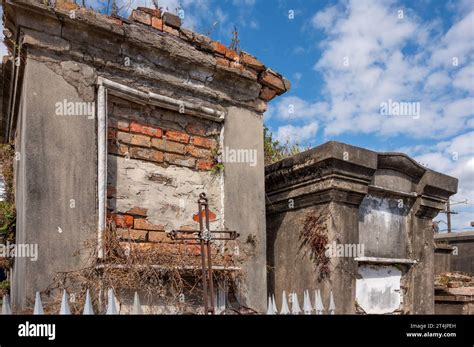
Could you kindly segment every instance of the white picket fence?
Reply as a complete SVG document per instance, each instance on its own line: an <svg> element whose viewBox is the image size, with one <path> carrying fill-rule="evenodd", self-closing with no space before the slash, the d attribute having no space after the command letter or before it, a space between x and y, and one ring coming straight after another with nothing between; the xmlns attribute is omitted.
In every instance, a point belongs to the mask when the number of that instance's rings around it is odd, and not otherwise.
<svg viewBox="0 0 474 347"><path fill-rule="evenodd" d="M108 289L108 298L107 302L106 315L114 315L119 314L116 307L116 301L113 289ZM69 296L65 289L63 292L59 314L64 315L70 315L71 313L69 302ZM93 308L89 290L87 290L86 295L85 304L82 313L84 315L94 315L95 313ZM36 292L33 315L43 315L44 311L40 293ZM135 291L133 307L132 306L131 314L143 314L142 306L141 306L138 294ZM1 311L2 315L8 315L12 313L9 296L4 294L3 299L2 309Z"/></svg>
<svg viewBox="0 0 474 347"><path fill-rule="evenodd" d="M268 315L274 315L278 314L283 315L294 314L292 315L307 314L305 315L317 314L321 315L326 313L335 314L336 309L332 290L330 294L330 301L328 310L326 312L321 296L320 289L314 291L314 304L312 304L309 290L305 290L303 294L303 308L302 310L296 292L289 293L288 298L285 290L282 294L282 303L279 311L277 307L274 294L268 297L267 312ZM292 305L290 310L288 302Z"/></svg>
<svg viewBox="0 0 474 347"><path fill-rule="evenodd" d="M314 291L314 304L312 303L309 290L305 290L303 297L303 308L301 308L297 294L293 292L288 295L283 290L282 297L282 303L279 311L275 299L275 295L268 296L267 315L277 315L275 314L286 315L291 314L295 315L304 314L308 315L313 314L334 314L336 309L332 290L330 294L330 301L328 310L326 312L319 289ZM109 289L106 311L105 315L115 315L119 314L116 305L116 300L113 289ZM65 289L63 292L59 314L64 315L70 315L69 296ZM83 315L95 315L89 291L87 289L85 303L82 312ZM139 295L135 291L133 305L130 313L138 315L143 314L143 309L140 303ZM36 292L33 314L38 315L44 314L43 306L40 293ZM12 314L9 296L5 295L3 299L1 314L6 315ZM222 297L222 293L219 293L216 304L217 310L224 310L226 298ZM292 306L290 311L289 302Z"/></svg>
<svg viewBox="0 0 474 347"><path fill-rule="evenodd" d="M226 286L223 287L218 287L215 294L215 300L214 305L216 313L225 312L227 299L226 290ZM106 315L114 315L121 314L117 308L115 295L113 289L109 289L107 293L107 298ZM70 302L68 293L64 289L63 291L60 310L59 314L64 315L70 315L71 313L69 302ZM135 291L134 296L133 305L128 313L139 315L144 313L143 307L142 307L138 293ZM95 314L89 290L87 289L84 307L82 311L82 315L93 315ZM44 314L44 311L40 293L36 291L33 314L38 315ZM3 296L1 315L8 315L12 314L10 299L8 295Z"/></svg>

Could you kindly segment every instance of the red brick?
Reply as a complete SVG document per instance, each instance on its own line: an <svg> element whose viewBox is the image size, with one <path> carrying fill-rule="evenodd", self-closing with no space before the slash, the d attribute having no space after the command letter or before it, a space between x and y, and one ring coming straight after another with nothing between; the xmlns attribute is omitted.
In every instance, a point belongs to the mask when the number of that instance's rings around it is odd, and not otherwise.
<svg viewBox="0 0 474 347"><path fill-rule="evenodd" d="M163 23L163 31L179 37L179 32L178 30L171 27Z"/></svg>
<svg viewBox="0 0 474 347"><path fill-rule="evenodd" d="M152 19L152 27L161 31L163 31L163 22L160 18L154 17Z"/></svg>
<svg viewBox="0 0 474 347"><path fill-rule="evenodd" d="M154 127L140 124L133 121L130 125L130 131L132 132L150 136L152 137L161 138L162 136L162 130L159 128Z"/></svg>
<svg viewBox="0 0 474 347"><path fill-rule="evenodd" d="M108 19L115 24L121 26L123 25L123 21L122 20L118 18L108 16L110 17Z"/></svg>
<svg viewBox="0 0 474 347"><path fill-rule="evenodd" d="M179 230L183 230L190 231L199 229L199 226L193 225L189 225L190 224L186 225L183 225L178 228Z"/></svg>
<svg viewBox="0 0 474 347"><path fill-rule="evenodd" d="M162 231L150 231L148 234L148 241L151 242L172 242L171 238L166 235L168 235L166 232Z"/></svg>
<svg viewBox="0 0 474 347"><path fill-rule="evenodd" d="M195 137L192 138L192 144L199 147L203 147L205 148L212 149L216 148L217 144L217 141L213 139L209 139L209 138L195 136Z"/></svg>
<svg viewBox="0 0 474 347"><path fill-rule="evenodd" d="M215 51L223 56L227 55L226 54L227 49L223 44L219 42L213 41L211 44Z"/></svg>
<svg viewBox="0 0 474 347"><path fill-rule="evenodd" d="M164 231L164 226L162 225L155 225L151 223L145 219L141 218L136 218L134 221L134 229L142 230L157 231Z"/></svg>
<svg viewBox="0 0 474 347"><path fill-rule="evenodd" d="M197 169L200 170L204 170L208 171L212 169L214 166L215 162L211 160L205 160L199 159L197 162Z"/></svg>
<svg viewBox="0 0 474 347"><path fill-rule="evenodd" d="M131 139L130 144L133 145L143 147L150 147L151 145L151 141L150 137L143 135L133 134L131 137Z"/></svg>
<svg viewBox="0 0 474 347"><path fill-rule="evenodd" d="M123 131L128 132L129 130L129 122L124 120L119 120L112 118L108 119L109 127Z"/></svg>
<svg viewBox="0 0 474 347"><path fill-rule="evenodd" d="M62 10L69 11L74 10L79 8L80 7L71 1L65 0L57 0L55 6L55 8Z"/></svg>
<svg viewBox="0 0 474 347"><path fill-rule="evenodd" d="M264 71L265 69L265 67L263 63L262 63L253 56L247 53L243 52L242 51L240 58L240 62L245 65L248 66L249 66L258 71Z"/></svg>
<svg viewBox="0 0 474 347"><path fill-rule="evenodd" d="M146 25L151 25L151 16L150 14L143 11L137 10L133 10L130 17L133 20L142 23Z"/></svg>
<svg viewBox="0 0 474 347"><path fill-rule="evenodd" d="M108 140L113 140L117 139L117 129L112 128L108 128Z"/></svg>
<svg viewBox="0 0 474 347"><path fill-rule="evenodd" d="M174 165L187 167L190 168L194 168L196 163L196 159L190 157L186 157L181 155L168 153L165 153L165 161L169 163Z"/></svg>
<svg viewBox="0 0 474 347"><path fill-rule="evenodd" d="M282 78L269 70L265 70L260 76L259 81L263 84L271 88L276 90L280 93L285 91L286 90L284 82Z"/></svg>
<svg viewBox="0 0 474 347"><path fill-rule="evenodd" d="M162 139L157 139L153 138L151 142L152 147L162 151L175 153L180 154L185 154L186 150L185 145L177 142L169 141Z"/></svg>
<svg viewBox="0 0 474 347"><path fill-rule="evenodd" d="M267 101L269 101L273 99L277 94L277 91L276 91L265 86L264 86L261 91L260 95L260 99Z"/></svg>
<svg viewBox="0 0 474 347"><path fill-rule="evenodd" d="M230 61L228 59L217 57L215 57L216 61L217 64L223 66L229 67L230 65Z"/></svg>
<svg viewBox="0 0 474 347"><path fill-rule="evenodd" d="M117 134L117 137L118 141L125 143L130 144L132 137L130 133L127 133L119 131Z"/></svg>
<svg viewBox="0 0 474 347"><path fill-rule="evenodd" d="M127 211L126 213L130 215L146 217L147 216L147 212L148 210L144 208L138 207L133 207L133 208Z"/></svg>
<svg viewBox="0 0 474 347"><path fill-rule="evenodd" d="M189 154L197 158L206 158L210 159L212 156L212 155L211 151L193 146L189 146L189 144L186 148L186 154Z"/></svg>
<svg viewBox="0 0 474 347"><path fill-rule="evenodd" d="M226 49L225 57L228 59L235 61L238 61L239 59L239 55L235 51L230 49Z"/></svg>
<svg viewBox="0 0 474 347"><path fill-rule="evenodd" d="M109 140L108 143L108 153L110 154L114 154L124 156L128 153L128 146L118 143L114 140Z"/></svg>
<svg viewBox="0 0 474 347"><path fill-rule="evenodd" d="M167 139L178 142L186 144L189 143L190 136L187 134L183 132L172 130L167 130L165 134Z"/></svg>
<svg viewBox="0 0 474 347"><path fill-rule="evenodd" d="M164 153L162 152L153 150L151 155L152 161L156 162L160 162L160 163L164 162Z"/></svg>
<svg viewBox="0 0 474 347"><path fill-rule="evenodd" d="M161 16L161 11L160 9L156 9L144 7L137 7L137 10L150 14L152 16L160 18Z"/></svg>
<svg viewBox="0 0 474 347"><path fill-rule="evenodd" d="M141 241L146 241L148 232L143 230L125 229L118 229L117 231L117 235L120 239L124 240Z"/></svg>
<svg viewBox="0 0 474 347"><path fill-rule="evenodd" d="M134 222L134 217L130 215L123 215L115 214L111 214L111 218L115 224L117 228L133 228Z"/></svg>
<svg viewBox="0 0 474 347"><path fill-rule="evenodd" d="M199 256L201 253L201 249L200 245L191 244L187 244L185 245L184 246L184 253L190 255Z"/></svg>
<svg viewBox="0 0 474 347"><path fill-rule="evenodd" d="M162 152L156 151L154 150L135 147L131 147L129 151L131 157L135 159L141 159L154 162L160 162L160 163L164 161L164 157Z"/></svg>

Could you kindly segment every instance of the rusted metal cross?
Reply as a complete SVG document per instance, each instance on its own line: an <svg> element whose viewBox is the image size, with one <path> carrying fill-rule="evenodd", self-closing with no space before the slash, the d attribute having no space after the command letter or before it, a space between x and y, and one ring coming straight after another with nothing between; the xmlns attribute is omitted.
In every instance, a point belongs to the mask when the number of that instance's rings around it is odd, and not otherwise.
<svg viewBox="0 0 474 347"><path fill-rule="evenodd" d="M198 200L198 212L199 230L172 230L169 235L173 241L197 241L200 243L201 251L201 261L203 281L203 297L205 314L215 314L214 303L214 295L213 274L211 248L211 241L228 240L234 240L240 235L235 231L230 231L210 230L209 212L208 200L205 193L201 193ZM220 236L215 238L212 234L226 234L227 237Z"/></svg>

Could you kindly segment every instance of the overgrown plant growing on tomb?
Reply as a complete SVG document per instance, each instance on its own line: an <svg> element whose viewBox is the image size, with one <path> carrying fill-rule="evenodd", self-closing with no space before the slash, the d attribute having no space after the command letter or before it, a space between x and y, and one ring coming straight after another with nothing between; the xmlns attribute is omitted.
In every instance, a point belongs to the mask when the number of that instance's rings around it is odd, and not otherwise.
<svg viewBox="0 0 474 347"><path fill-rule="evenodd" d="M202 290L200 286L202 280L201 263L200 256L179 252L163 252L163 247L129 241L125 242L119 241L114 224L110 223L104 237L105 260L97 259L97 242L89 240L79 252L88 252L89 257L86 266L77 270L58 273L53 282L43 293L52 295L49 300L44 300L46 313L58 313L61 301L61 293L63 289L75 296L75 301L70 304L72 313L81 313L84 305L86 290L89 289L93 300L94 309L104 311L106 301L107 289L112 288L116 291L119 302L123 304L120 293L139 291L141 304L153 306L154 301L159 299L161 307L174 307L178 313L196 313L201 307ZM213 245L213 265L225 268L232 266L239 266L248 256L246 251L240 251L237 256L233 251L235 247L233 243L224 244L224 251L218 251L219 245ZM231 287L243 276L240 272L229 269L214 271L216 283L227 282ZM182 249L186 248L184 244L177 244Z"/></svg>
<svg viewBox="0 0 474 347"><path fill-rule="evenodd" d="M305 217L302 229L299 237L301 242L300 246L300 250L309 248L309 254L311 259L315 264L317 268L320 280L326 279L330 274L330 258L326 253L328 242L329 244L328 228L327 224L331 216L330 211L326 208L321 211L316 213L312 212L308 212Z"/></svg>
<svg viewBox="0 0 474 347"><path fill-rule="evenodd" d="M213 165L211 169L211 171L213 174L217 174L224 171L225 169L225 164L220 160L219 159L222 153L218 147L216 147L211 150L211 156L213 159Z"/></svg>
<svg viewBox="0 0 474 347"><path fill-rule="evenodd" d="M274 139L273 135L269 129L265 125L264 130L264 164L269 165L284 159L290 157L303 151L303 150L298 143L291 144L288 140L284 143Z"/></svg>
<svg viewBox="0 0 474 347"><path fill-rule="evenodd" d="M14 146L10 144L4 144L0 146L0 174L4 182L4 194L3 199L0 203L0 241L6 242L7 241L13 243L15 238L16 218L14 184L14 176L13 169L15 157L15 153Z"/></svg>
<svg viewBox="0 0 474 347"><path fill-rule="evenodd" d="M0 243L4 243L8 242L15 243L16 219L15 199L14 188L14 176L13 169L15 157L15 152L13 144L2 144L0 147L0 174L4 182L4 192L3 199L0 203ZM0 257L0 268L8 270L13 266L13 258ZM9 291L10 281L4 281L0 283L0 292L5 293Z"/></svg>

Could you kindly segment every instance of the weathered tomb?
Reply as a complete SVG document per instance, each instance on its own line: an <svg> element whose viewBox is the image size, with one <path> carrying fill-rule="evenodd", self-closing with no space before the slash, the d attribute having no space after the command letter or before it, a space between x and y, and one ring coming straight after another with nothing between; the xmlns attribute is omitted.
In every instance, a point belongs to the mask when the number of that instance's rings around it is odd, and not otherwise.
<svg viewBox="0 0 474 347"><path fill-rule="evenodd" d="M242 277L239 294L243 304L263 312L266 300L266 250L262 118L268 101L289 89L289 82L245 52L238 53L202 35L181 28L179 18L171 14L163 15L159 11L143 8L133 11L130 19L111 17L78 7L68 1L59 2L56 8L45 6L42 1L25 0L13 1L3 1L7 37L5 41L12 55L4 66L4 88L2 134L4 141L14 141L19 157L16 167L17 243L38 244L39 258L35 263L23 258L16 259L13 273L12 298L16 311L28 308L36 291L46 288L56 273L82 267L87 257L85 253L75 254L86 240L98 240L98 256L105 260L102 244L108 222L113 221L123 242L133 242L145 248L152 244L166 252L181 252L198 256L196 247L170 245L166 233L173 229L197 227L193 218L199 193L206 191L214 217L212 228L235 230L240 233L237 247L253 249L238 267ZM216 164L218 154L223 148L256 152L255 166L245 162L226 162L222 171Z"/></svg>
<svg viewBox="0 0 474 347"><path fill-rule="evenodd" d="M337 313L400 313L409 314L434 313L434 246L432 220L445 205L446 200L457 191L457 179L433 171L423 167L404 154L396 153L379 153L337 142L328 143L266 167L267 223L267 261L270 269L268 277L269 293L275 293L279 303L283 291L296 293L302 298L304 290L321 289L325 309L328 309L331 290L333 292Z"/></svg>

